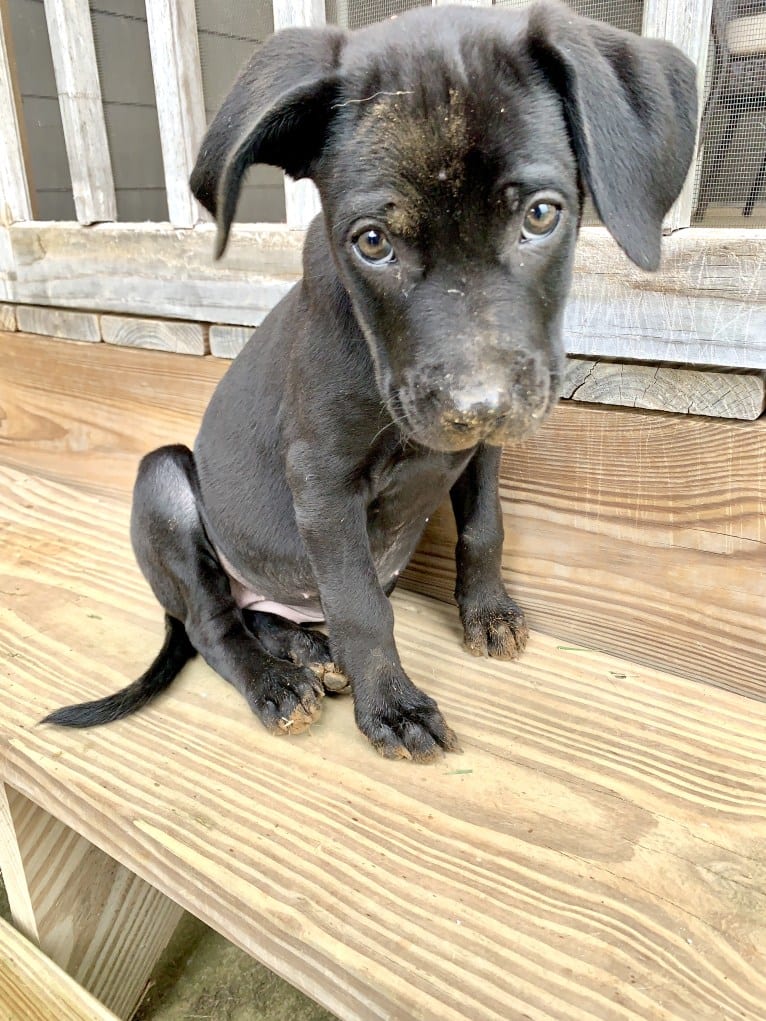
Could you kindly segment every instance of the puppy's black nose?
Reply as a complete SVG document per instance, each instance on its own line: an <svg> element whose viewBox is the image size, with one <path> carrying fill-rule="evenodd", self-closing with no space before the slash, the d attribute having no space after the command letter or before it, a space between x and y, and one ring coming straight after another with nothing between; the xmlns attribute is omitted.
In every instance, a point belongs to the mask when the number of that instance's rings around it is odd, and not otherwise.
<svg viewBox="0 0 766 1021"><path fill-rule="evenodd" d="M460 433L468 433L476 431L486 431L496 427L510 414L512 407L512 396L506 391L495 389L472 389L450 394L443 402L441 417L443 425L447 428Z"/></svg>

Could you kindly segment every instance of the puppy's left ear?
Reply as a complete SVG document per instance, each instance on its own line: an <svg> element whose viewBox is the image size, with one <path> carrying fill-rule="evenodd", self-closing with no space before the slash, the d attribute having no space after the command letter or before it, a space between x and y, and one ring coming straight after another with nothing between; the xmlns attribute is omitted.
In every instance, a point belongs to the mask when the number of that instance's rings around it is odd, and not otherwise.
<svg viewBox="0 0 766 1021"><path fill-rule="evenodd" d="M190 181L191 190L204 207L216 217L218 228L216 259L223 254L234 215L244 173L251 164L260 163L280 167L297 179L311 176L324 144L331 116L332 104L339 88L338 67L346 35L337 28L289 28L276 33L260 45L241 73L206 132Z"/></svg>
<svg viewBox="0 0 766 1021"><path fill-rule="evenodd" d="M656 269L660 263L662 220L682 188L694 152L697 118L696 72L693 64L675 47L663 41L645 39L578 15L558 3L540 2L530 10L528 31L531 50L561 95L579 165L601 219L631 260L644 269Z"/></svg>

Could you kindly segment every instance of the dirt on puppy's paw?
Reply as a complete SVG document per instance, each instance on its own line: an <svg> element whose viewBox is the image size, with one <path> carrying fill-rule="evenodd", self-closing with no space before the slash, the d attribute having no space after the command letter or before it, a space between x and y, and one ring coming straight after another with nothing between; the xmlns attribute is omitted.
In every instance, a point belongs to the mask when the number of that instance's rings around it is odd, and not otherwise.
<svg viewBox="0 0 766 1021"><path fill-rule="evenodd" d="M322 662L320 663L308 663L309 669L318 677L327 693L336 694L351 694L351 686L347 677L338 670L333 662Z"/></svg>
<svg viewBox="0 0 766 1021"><path fill-rule="evenodd" d="M463 618L465 648L474 656L488 656L500 659L516 659L523 651L529 638L529 631L522 609L508 597L503 601L474 610L466 611Z"/></svg>

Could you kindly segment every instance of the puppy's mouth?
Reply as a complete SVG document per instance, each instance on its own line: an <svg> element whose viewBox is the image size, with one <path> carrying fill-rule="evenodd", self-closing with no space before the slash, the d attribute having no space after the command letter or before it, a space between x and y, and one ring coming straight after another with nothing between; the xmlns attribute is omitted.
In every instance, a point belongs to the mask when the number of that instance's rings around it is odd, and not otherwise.
<svg viewBox="0 0 766 1021"><path fill-rule="evenodd" d="M443 386L417 387L403 386L389 396L387 403L397 425L407 437L420 445L437 451L452 452L469 449L483 442L498 445L523 439L539 429L557 403L561 385L561 373L556 370L538 374L533 383L527 378L518 379L506 389L476 386L453 390Z"/></svg>

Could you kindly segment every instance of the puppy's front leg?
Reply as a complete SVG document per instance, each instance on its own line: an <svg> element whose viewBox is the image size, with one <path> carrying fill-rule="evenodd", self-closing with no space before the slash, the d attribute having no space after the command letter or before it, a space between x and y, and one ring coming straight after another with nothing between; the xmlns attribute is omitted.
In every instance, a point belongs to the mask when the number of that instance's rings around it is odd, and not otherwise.
<svg viewBox="0 0 766 1021"><path fill-rule="evenodd" d="M528 630L522 609L507 595L501 576L502 553L504 534L498 488L498 479L501 451L499 447L481 445L450 493L458 534L456 549L457 574L455 595L464 629L465 645L472 654L515 659L525 647L528 637Z"/></svg>
<svg viewBox="0 0 766 1021"><path fill-rule="evenodd" d="M378 581L367 537L366 504L360 495L349 492L348 486L317 479L315 468L304 471L293 462L289 475L295 501L296 519L320 592L334 661L351 681L357 725L380 753L389 758L410 758L419 762L433 761L445 751L459 751L458 739L446 723L435 701L415 686L403 670L394 641L392 608Z"/></svg>

